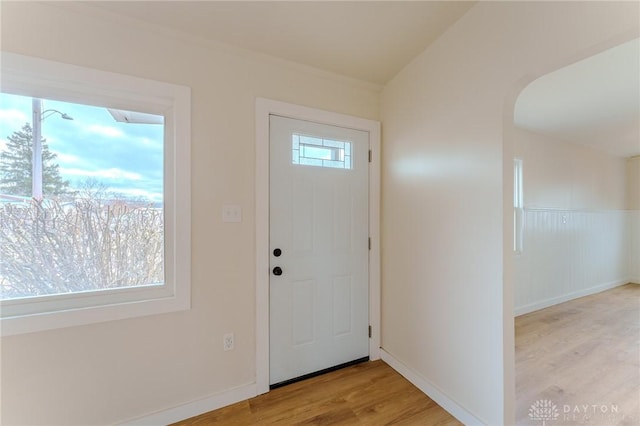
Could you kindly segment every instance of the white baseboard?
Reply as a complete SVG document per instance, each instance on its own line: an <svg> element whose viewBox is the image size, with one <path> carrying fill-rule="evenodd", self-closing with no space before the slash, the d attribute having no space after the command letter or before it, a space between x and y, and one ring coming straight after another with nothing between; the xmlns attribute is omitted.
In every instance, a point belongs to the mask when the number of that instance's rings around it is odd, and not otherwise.
<svg viewBox="0 0 640 426"><path fill-rule="evenodd" d="M626 284L634 281L629 279L623 279L599 285L573 292L563 295L547 299L518 307L514 308L514 315L519 316L565 302L578 298L598 293L610 289Z"/></svg>
<svg viewBox="0 0 640 426"><path fill-rule="evenodd" d="M172 408L151 414L132 420L121 423L121 425L132 426L154 426L170 424L211 411L242 401L249 399L257 395L255 384L250 384L219 393L206 398L194 401Z"/></svg>
<svg viewBox="0 0 640 426"><path fill-rule="evenodd" d="M427 380L412 370L383 349L380 349L381 359L385 362L434 401L440 406L465 425L483 425L484 423L439 389Z"/></svg>

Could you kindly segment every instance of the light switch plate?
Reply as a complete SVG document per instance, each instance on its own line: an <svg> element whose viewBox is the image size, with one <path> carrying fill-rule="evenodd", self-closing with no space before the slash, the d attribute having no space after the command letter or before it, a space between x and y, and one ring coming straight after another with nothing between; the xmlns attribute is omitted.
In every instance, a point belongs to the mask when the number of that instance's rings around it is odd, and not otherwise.
<svg viewBox="0 0 640 426"><path fill-rule="evenodd" d="M223 222L242 222L242 210L240 205L224 205L222 212L222 218Z"/></svg>

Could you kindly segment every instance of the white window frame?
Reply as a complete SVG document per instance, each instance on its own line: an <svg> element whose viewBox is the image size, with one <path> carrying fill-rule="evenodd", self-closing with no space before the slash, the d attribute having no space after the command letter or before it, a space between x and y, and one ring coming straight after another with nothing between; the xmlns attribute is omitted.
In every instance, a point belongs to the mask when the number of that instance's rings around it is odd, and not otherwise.
<svg viewBox="0 0 640 426"><path fill-rule="evenodd" d="M190 123L190 87L183 86L65 64L11 53L1 52L1 91L5 93L125 110L145 112L165 116L164 141L164 257L165 281L163 285L126 288L14 299L0 302L0 330L2 336L19 334L190 309L191 301L190 288L191 238L190 207L191 203L190 152L191 146Z"/></svg>

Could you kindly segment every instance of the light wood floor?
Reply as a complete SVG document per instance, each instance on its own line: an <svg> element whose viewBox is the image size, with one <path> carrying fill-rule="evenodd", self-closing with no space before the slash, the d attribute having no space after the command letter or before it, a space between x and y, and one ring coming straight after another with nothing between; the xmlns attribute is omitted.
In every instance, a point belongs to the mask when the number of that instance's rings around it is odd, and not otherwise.
<svg viewBox="0 0 640 426"><path fill-rule="evenodd" d="M535 421L529 418L529 409L537 400L549 400L556 405L559 416L555 421L546 421L547 425L559 426L585 424L597 426L614 425L640 425L640 285L630 284L607 291L578 299L518 317L515 322L516 336L516 373L517 425L542 425L540 420Z"/></svg>
<svg viewBox="0 0 640 426"><path fill-rule="evenodd" d="M581 298L516 318L516 388L517 400L516 417L518 425L542 425L542 421L529 418L529 408L538 400L549 400L556 406L558 417L546 425L560 426L581 424L594 426L617 425L640 425L640 285L629 284L599 294ZM204 425L213 424L236 425L304 424L385 425L460 425L454 418L382 361L361 364L274 390L264 395L177 423L181 425Z"/></svg>
<svg viewBox="0 0 640 426"><path fill-rule="evenodd" d="M238 425L268 425L272 424L291 425L307 424L332 425L461 425L458 421L382 361L374 361L360 364L273 390L266 394L177 423L177 425L207 425L211 424Z"/></svg>

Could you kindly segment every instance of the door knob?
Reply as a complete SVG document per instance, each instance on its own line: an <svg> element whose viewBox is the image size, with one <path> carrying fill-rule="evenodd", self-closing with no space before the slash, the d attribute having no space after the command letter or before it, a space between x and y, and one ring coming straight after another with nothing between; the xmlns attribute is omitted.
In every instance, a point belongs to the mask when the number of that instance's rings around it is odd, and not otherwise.
<svg viewBox="0 0 640 426"><path fill-rule="evenodd" d="M273 270L273 274L277 276L278 276L282 275L282 271L283 272L281 268L279 267L275 267Z"/></svg>

